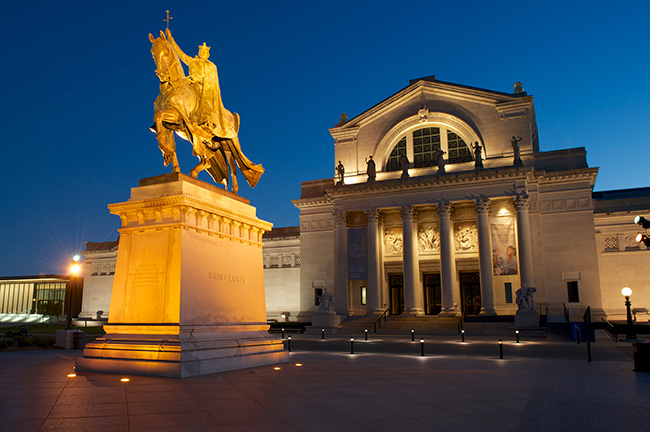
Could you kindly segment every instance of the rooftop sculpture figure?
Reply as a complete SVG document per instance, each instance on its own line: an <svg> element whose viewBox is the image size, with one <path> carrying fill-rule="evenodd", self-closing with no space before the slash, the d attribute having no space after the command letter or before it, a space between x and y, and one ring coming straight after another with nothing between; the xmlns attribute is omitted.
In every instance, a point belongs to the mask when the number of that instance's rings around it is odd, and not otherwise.
<svg viewBox="0 0 650 432"><path fill-rule="evenodd" d="M228 189L229 177L231 182L231 190L237 194L238 188L236 173L238 167L251 187L255 187L264 170L262 166L252 163L242 152L238 138L240 119L238 113L232 113L223 106L216 65L208 60L210 47L205 44L201 45L197 56L191 57L185 54L176 43L168 28L164 34L161 30L159 38L148 35L152 45L151 51L157 67L156 73L160 81L160 92L154 103L154 124L151 128L156 134L164 159L165 166L172 162L173 172L180 172L173 133L192 143L194 155L199 158L199 164L190 171L190 176L196 178L201 170L207 170L217 183L223 183ZM187 78L181 64L181 60L189 67L189 74Z"/></svg>
<svg viewBox="0 0 650 432"><path fill-rule="evenodd" d="M367 171L367 177L368 177L367 181L370 182L374 182L376 178L376 165L372 155L369 155L369 161L366 157Z"/></svg>

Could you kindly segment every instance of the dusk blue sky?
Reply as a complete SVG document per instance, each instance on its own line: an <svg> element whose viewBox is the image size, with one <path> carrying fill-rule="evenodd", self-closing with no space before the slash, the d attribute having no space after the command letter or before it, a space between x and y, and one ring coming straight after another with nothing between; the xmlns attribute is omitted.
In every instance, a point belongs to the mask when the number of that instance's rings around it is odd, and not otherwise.
<svg viewBox="0 0 650 432"><path fill-rule="evenodd" d="M334 143L328 131L344 112L353 117L408 85L409 79L434 75L440 80L509 93L518 80L534 98L541 151L585 146L590 167L600 167L595 191L648 186L646 163L650 117L650 57L648 24L650 2L561 1L519 2L452 1L204 2L193 1L31 2L4 2L0 14L0 40L4 57L0 70L3 167L0 171L2 207L0 211L0 276L11 276L65 273L71 256L84 250L83 242L117 240L119 218L110 214L106 204L125 201L140 179L166 173L154 134L149 131L158 84L148 34L164 29L165 10L170 9L172 34L187 54L194 55L202 42L212 47L210 58L218 67L224 105L241 116L240 142L247 157L267 169L254 191L241 179L240 193L258 208L258 216L279 227L298 225L298 211L290 201L300 197L300 181L334 176ZM196 163L189 143L176 139L182 173L187 173ZM198 178L212 181L205 171Z"/></svg>

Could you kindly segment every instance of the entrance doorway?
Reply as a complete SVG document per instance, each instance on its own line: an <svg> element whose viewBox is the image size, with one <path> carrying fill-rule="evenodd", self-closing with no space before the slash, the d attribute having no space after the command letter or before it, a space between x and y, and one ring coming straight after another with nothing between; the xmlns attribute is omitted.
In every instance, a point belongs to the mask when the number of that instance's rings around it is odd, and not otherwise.
<svg viewBox="0 0 650 432"><path fill-rule="evenodd" d="M441 289L440 274L436 273L424 273L423 276L424 300L425 304L425 314L430 315L438 315L441 311Z"/></svg>
<svg viewBox="0 0 650 432"><path fill-rule="evenodd" d="M390 311L391 315L400 315L404 310L404 291L403 274L389 274L388 277L389 281L390 297Z"/></svg>
<svg viewBox="0 0 650 432"><path fill-rule="evenodd" d="M461 306L463 315L478 315L480 311L481 306L480 276L479 272L461 272L459 275L460 279Z"/></svg>

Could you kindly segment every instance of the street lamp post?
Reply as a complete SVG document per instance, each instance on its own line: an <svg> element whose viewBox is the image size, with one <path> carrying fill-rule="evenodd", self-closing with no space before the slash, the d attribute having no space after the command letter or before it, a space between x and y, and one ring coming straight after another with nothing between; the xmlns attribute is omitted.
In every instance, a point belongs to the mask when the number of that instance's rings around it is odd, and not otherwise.
<svg viewBox="0 0 650 432"><path fill-rule="evenodd" d="M629 287L625 287L621 290L621 294L625 297L625 304L627 312L627 333L626 340L636 340L637 338L634 327L632 318L630 297L632 293L632 291Z"/></svg>
<svg viewBox="0 0 650 432"><path fill-rule="evenodd" d="M80 257L79 255L75 255L72 260L70 271L70 277L66 289L65 301L66 311L66 330L70 330L72 326L72 306L74 295L74 291L76 287L76 276L80 273L81 269L81 265L79 263Z"/></svg>

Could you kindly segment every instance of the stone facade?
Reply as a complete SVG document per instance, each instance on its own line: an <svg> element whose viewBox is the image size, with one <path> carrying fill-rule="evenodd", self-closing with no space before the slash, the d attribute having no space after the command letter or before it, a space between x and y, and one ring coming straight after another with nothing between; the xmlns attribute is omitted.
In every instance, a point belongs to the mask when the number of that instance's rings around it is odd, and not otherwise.
<svg viewBox="0 0 650 432"><path fill-rule="evenodd" d="M649 286L643 282L643 261L650 259L630 237L638 231L629 213L616 220L616 215L594 207L600 201L592 192L598 170L588 166L584 147L540 153L533 98L524 92L509 94L442 82L429 77L411 81L409 86L348 121L329 130L334 139L334 159L345 165L345 179L340 185L329 179L303 182L301 198L293 202L300 210L301 287L302 297L312 299L315 286L327 288L334 294L336 312L345 316L378 313L384 310L407 315L513 314L516 310L515 293L521 287L535 287L538 311L552 315L568 309L574 319L589 305L594 318L623 312L619 287L611 288L626 279L640 288L638 299L645 303ZM350 251L360 249L353 238L359 229L365 230L366 269L362 277L351 272ZM368 179L365 168L371 154L376 164L376 179ZM649 212L648 191L640 191L646 202L638 209L641 214ZM407 157L409 166L405 173L401 152ZM633 265L632 280L622 275Z"/></svg>
<svg viewBox="0 0 650 432"><path fill-rule="evenodd" d="M301 267L300 244L300 234L299 227L292 227L288 228L275 228L264 234L263 239L264 245L263 249L264 273L267 319L282 322L291 320L295 321L301 309L300 302L300 275Z"/></svg>
<svg viewBox="0 0 650 432"><path fill-rule="evenodd" d="M118 247L118 241L97 243L91 242L86 242L86 249L83 253L85 258L84 265L84 286L82 302L82 308L79 318L84 319L104 319L108 318Z"/></svg>

